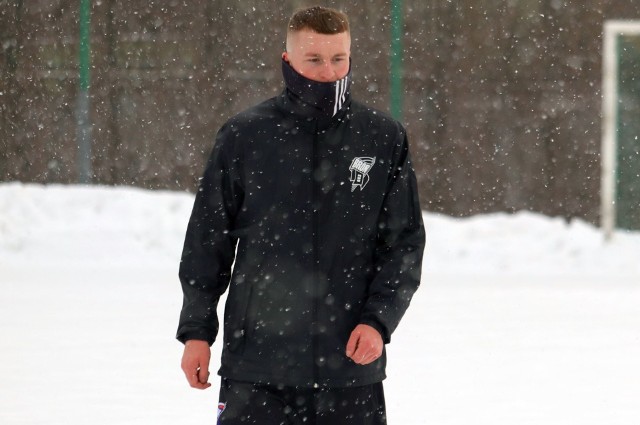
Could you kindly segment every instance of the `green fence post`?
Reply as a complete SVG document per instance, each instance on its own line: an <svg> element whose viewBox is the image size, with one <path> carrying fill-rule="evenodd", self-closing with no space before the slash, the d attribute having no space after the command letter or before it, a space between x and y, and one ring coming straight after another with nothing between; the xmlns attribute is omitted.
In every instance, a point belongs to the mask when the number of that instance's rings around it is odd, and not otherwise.
<svg viewBox="0 0 640 425"><path fill-rule="evenodd" d="M79 56L78 61L79 83L76 110L76 121L77 125L76 134L78 149L78 173L79 183L83 184L87 184L91 182L92 171L91 166L91 127L89 115L90 56L90 0L81 0L80 4L79 23Z"/></svg>
<svg viewBox="0 0 640 425"><path fill-rule="evenodd" d="M402 66L403 44L402 46L403 28L403 4L402 0L392 0L391 9L391 44L390 48L391 52L390 56L391 80L391 97L390 101L391 105L391 113L394 118L401 121L403 113L402 108L403 101Z"/></svg>

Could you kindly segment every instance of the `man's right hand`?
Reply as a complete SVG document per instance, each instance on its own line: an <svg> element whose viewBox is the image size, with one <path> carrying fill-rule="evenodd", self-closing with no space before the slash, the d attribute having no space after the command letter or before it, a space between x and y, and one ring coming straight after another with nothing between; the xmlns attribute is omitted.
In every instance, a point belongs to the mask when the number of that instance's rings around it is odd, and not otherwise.
<svg viewBox="0 0 640 425"><path fill-rule="evenodd" d="M209 367L211 352L208 342L201 340L190 340L186 341L181 364L182 369L191 387L198 389L206 389L212 385L208 382L209 374Z"/></svg>

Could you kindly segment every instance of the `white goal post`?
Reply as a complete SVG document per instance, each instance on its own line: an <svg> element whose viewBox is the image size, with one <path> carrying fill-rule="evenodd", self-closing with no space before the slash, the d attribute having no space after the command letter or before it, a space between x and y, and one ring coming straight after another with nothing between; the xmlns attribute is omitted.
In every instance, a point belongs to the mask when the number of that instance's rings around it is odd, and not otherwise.
<svg viewBox="0 0 640 425"><path fill-rule="evenodd" d="M619 71L618 40L620 36L635 36L640 35L640 21L609 20L604 22L603 69L603 99L602 110L601 193L601 223L606 239L610 239L616 225L616 191L617 155L618 143L617 136Z"/></svg>

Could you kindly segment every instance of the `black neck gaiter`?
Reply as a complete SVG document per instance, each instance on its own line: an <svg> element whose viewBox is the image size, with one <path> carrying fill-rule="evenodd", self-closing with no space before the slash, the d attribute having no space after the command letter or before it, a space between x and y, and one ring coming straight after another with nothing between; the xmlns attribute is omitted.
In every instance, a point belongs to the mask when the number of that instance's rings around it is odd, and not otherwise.
<svg viewBox="0 0 640 425"><path fill-rule="evenodd" d="M338 111L346 104L350 96L351 74L351 68L345 77L334 82L319 82L306 78L293 69L283 58L282 65L283 76L287 89L306 103L313 106L324 114L330 116L335 116Z"/></svg>

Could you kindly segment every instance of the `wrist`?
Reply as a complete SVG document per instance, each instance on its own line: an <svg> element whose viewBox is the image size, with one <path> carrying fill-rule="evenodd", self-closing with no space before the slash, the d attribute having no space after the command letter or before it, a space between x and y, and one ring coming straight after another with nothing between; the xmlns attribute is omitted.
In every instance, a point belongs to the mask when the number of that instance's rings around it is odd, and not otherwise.
<svg viewBox="0 0 640 425"><path fill-rule="evenodd" d="M187 346L202 345L206 345L208 348L209 344L208 341L204 340L192 339L185 341L185 345Z"/></svg>

